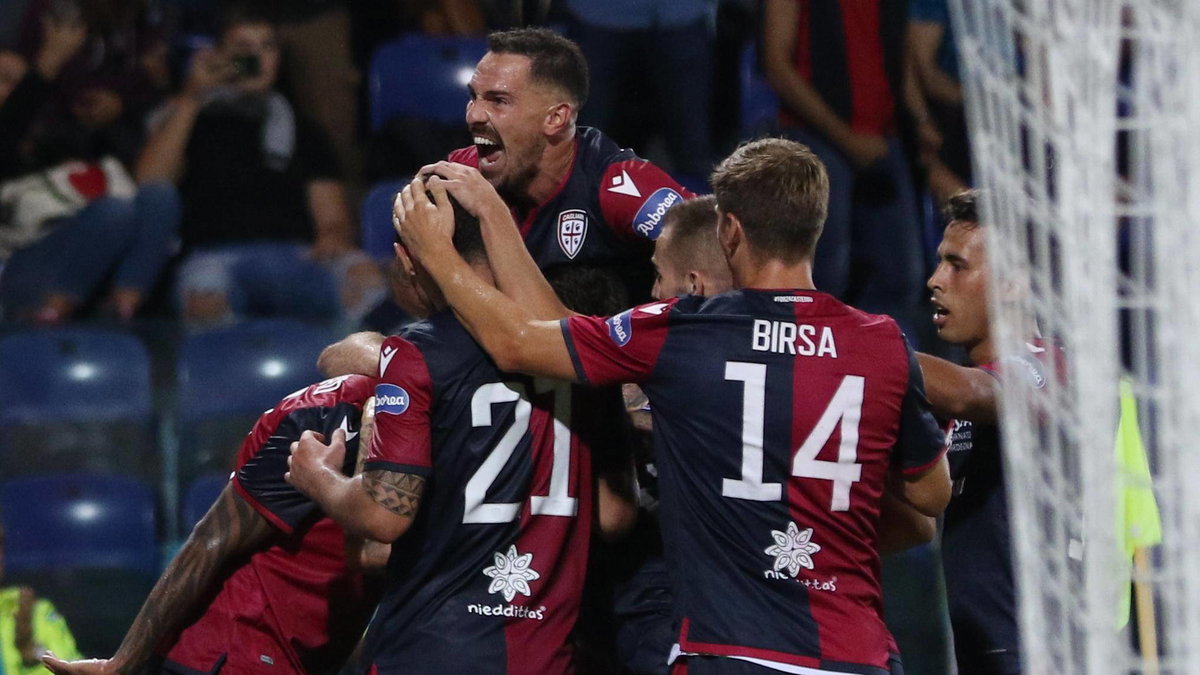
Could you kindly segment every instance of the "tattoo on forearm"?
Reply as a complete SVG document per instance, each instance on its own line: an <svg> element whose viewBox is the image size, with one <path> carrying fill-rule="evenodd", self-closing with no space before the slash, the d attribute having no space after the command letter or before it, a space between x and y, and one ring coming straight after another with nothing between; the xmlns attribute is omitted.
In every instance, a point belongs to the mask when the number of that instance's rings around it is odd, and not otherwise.
<svg viewBox="0 0 1200 675"><path fill-rule="evenodd" d="M130 628L117 654L131 672L137 672L159 645L176 634L206 599L218 588L227 564L236 557L249 552L268 539L273 530L270 524L229 486L197 526L189 539L156 584Z"/></svg>
<svg viewBox="0 0 1200 675"><path fill-rule="evenodd" d="M382 506L395 514L410 518L414 517L418 509L425 482L423 477L411 474L379 470L363 472L363 484L369 495Z"/></svg>

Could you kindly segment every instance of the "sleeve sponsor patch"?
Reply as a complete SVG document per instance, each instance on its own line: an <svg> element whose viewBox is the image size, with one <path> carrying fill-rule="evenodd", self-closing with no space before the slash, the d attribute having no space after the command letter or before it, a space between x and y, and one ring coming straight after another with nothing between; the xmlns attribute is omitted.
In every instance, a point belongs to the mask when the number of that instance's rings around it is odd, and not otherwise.
<svg viewBox="0 0 1200 675"><path fill-rule="evenodd" d="M407 391L399 386L385 383L377 385L375 389L376 403L375 414L388 414L397 415L402 414L408 410L411 400Z"/></svg>
<svg viewBox="0 0 1200 675"><path fill-rule="evenodd" d="M654 241L660 234L663 220L667 211L673 206L683 200L682 194L669 187L662 187L657 190L646 199L636 213L633 220L634 230L639 234Z"/></svg>
<svg viewBox="0 0 1200 675"><path fill-rule="evenodd" d="M615 344L620 347L624 347L632 338L632 324L631 315L633 310L627 310L611 317L606 321L610 337Z"/></svg>

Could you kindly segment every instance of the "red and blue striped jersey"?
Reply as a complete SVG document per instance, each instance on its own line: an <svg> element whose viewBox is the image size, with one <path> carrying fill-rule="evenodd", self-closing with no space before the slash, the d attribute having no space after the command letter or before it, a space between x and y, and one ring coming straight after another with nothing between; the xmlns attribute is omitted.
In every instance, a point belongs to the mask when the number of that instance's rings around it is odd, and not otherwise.
<svg viewBox="0 0 1200 675"><path fill-rule="evenodd" d="M382 344L381 379L376 392L376 432L364 470L383 469L428 477L416 519L407 533L393 544L384 596L366 639L365 660L381 673L567 673L573 670L573 652L568 638L577 618L587 562L593 515L592 448L609 447L613 429L599 413L598 392L572 385L501 373L453 315L445 311ZM623 413L617 392L610 392L613 414Z"/></svg>
<svg viewBox="0 0 1200 675"><path fill-rule="evenodd" d="M746 658L840 673L887 673L891 639L881 617L880 563L877 549L880 500L889 469L919 473L940 459L945 437L929 410L918 365L894 320L857 311L820 292L799 290L740 290L706 299L695 296L643 305L609 318L579 317L563 320L563 328L579 377L591 384L627 381L640 382L654 409L654 431L661 503L659 513L673 585L680 652Z"/></svg>

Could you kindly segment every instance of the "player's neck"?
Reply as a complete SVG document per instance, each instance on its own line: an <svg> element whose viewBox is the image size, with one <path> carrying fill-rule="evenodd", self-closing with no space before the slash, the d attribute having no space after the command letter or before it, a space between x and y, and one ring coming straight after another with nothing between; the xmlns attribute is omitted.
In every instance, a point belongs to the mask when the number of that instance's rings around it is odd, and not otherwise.
<svg viewBox="0 0 1200 675"><path fill-rule="evenodd" d="M991 363L996 360L996 356L993 339L989 336L973 345L968 348L968 357L971 363L977 366Z"/></svg>
<svg viewBox="0 0 1200 675"><path fill-rule="evenodd" d="M539 206L554 196L571 171L574 162L576 146L576 136L573 129L570 133L549 142L542 154L537 173L531 181L527 190L529 201L534 206Z"/></svg>
<svg viewBox="0 0 1200 675"><path fill-rule="evenodd" d="M776 259L759 262L749 260L732 262L731 268L735 288L760 289L800 289L815 290L811 261L804 261L797 263L789 263Z"/></svg>

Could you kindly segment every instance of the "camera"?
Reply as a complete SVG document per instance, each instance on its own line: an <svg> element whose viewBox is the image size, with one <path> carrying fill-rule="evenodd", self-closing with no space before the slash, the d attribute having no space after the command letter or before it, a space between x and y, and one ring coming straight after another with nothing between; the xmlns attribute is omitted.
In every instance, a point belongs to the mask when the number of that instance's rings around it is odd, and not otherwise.
<svg viewBox="0 0 1200 675"><path fill-rule="evenodd" d="M261 74L261 62L259 54L240 54L232 57L231 61L235 74L235 79L251 79L257 77Z"/></svg>

